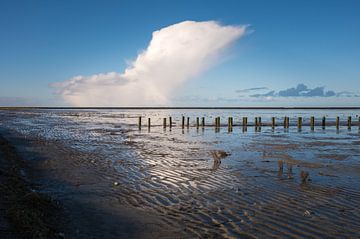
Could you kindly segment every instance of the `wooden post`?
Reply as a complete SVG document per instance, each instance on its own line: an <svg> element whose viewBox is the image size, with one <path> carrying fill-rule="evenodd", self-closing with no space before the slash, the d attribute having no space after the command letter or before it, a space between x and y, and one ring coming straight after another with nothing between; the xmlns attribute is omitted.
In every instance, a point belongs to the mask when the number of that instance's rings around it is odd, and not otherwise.
<svg viewBox="0 0 360 239"><path fill-rule="evenodd" d="M220 117L216 117L215 120L215 132L219 132L220 130Z"/></svg>
<svg viewBox="0 0 360 239"><path fill-rule="evenodd" d="M298 124L297 125L299 130L301 130L302 126L302 117L298 117Z"/></svg>
<svg viewBox="0 0 360 239"><path fill-rule="evenodd" d="M258 117L258 126L261 127L262 125L261 121L261 117Z"/></svg>
<svg viewBox="0 0 360 239"><path fill-rule="evenodd" d="M198 130L199 126L199 117L196 117L196 127Z"/></svg>
<svg viewBox="0 0 360 239"><path fill-rule="evenodd" d="M336 128L339 129L340 123L340 118L338 115L336 118Z"/></svg>
<svg viewBox="0 0 360 239"><path fill-rule="evenodd" d="M229 116L228 118L228 131L230 131L231 125L231 120Z"/></svg>
<svg viewBox="0 0 360 239"><path fill-rule="evenodd" d="M290 122L290 118L288 116L287 118L287 128L289 128Z"/></svg>
<svg viewBox="0 0 360 239"><path fill-rule="evenodd" d="M322 128L325 129L326 123L326 118L327 117L323 116L322 121Z"/></svg>
<svg viewBox="0 0 360 239"><path fill-rule="evenodd" d="M189 128L190 124L190 117L187 117L187 128Z"/></svg>
<svg viewBox="0 0 360 239"><path fill-rule="evenodd" d="M315 122L315 117L313 116L311 116L310 121L310 125L312 130L314 130Z"/></svg>
<svg viewBox="0 0 360 239"><path fill-rule="evenodd" d="M202 117L202 126L204 129L205 125L205 117Z"/></svg>
<svg viewBox="0 0 360 239"><path fill-rule="evenodd" d="M163 127L165 130L166 126L166 118L163 118Z"/></svg>
<svg viewBox="0 0 360 239"><path fill-rule="evenodd" d="M348 129L351 129L352 119L350 115L348 118Z"/></svg>
<svg viewBox="0 0 360 239"><path fill-rule="evenodd" d="M242 132L246 132L247 130L247 117L243 117L242 122Z"/></svg>
<svg viewBox="0 0 360 239"><path fill-rule="evenodd" d="M151 125L151 118L148 118L148 129L150 129Z"/></svg>
<svg viewBox="0 0 360 239"><path fill-rule="evenodd" d="M232 117L228 117L228 130L231 131L232 131Z"/></svg>
<svg viewBox="0 0 360 239"><path fill-rule="evenodd" d="M169 117L169 127L172 128L172 117Z"/></svg>
<svg viewBox="0 0 360 239"><path fill-rule="evenodd" d="M243 121L242 125L243 127L247 127L247 117L243 117Z"/></svg>
<svg viewBox="0 0 360 239"><path fill-rule="evenodd" d="M182 116L182 129L184 129L185 125L185 116Z"/></svg>
<svg viewBox="0 0 360 239"><path fill-rule="evenodd" d="M276 118L274 117L272 117L272 128L275 128L276 124Z"/></svg>
<svg viewBox="0 0 360 239"><path fill-rule="evenodd" d="M141 115L138 120L138 125L140 131L141 129L141 117L142 119Z"/></svg>

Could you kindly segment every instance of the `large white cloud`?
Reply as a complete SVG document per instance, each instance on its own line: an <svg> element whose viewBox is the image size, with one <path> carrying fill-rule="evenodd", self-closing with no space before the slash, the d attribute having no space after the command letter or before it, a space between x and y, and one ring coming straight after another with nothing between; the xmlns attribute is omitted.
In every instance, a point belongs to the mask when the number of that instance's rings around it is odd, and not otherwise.
<svg viewBox="0 0 360 239"><path fill-rule="evenodd" d="M89 76L77 76L63 82L53 84L65 101L75 106L133 106L162 105L171 104L168 99L180 85L198 75L216 62L220 57L222 52L226 49L235 41L245 34L246 26L223 26L214 21L197 22L193 21L185 21L161 29L157 31L153 32L151 40L146 50L139 54L134 62L122 73L111 72Z"/></svg>

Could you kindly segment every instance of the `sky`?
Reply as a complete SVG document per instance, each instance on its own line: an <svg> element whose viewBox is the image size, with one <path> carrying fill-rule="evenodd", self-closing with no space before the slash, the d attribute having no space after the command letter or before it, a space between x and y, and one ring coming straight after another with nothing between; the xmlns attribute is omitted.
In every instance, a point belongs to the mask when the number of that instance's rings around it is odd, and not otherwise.
<svg viewBox="0 0 360 239"><path fill-rule="evenodd" d="M360 13L360 1L354 0L298 0L206 1L134 1L50 0L38 1L0 0L0 106L360 106Z"/></svg>

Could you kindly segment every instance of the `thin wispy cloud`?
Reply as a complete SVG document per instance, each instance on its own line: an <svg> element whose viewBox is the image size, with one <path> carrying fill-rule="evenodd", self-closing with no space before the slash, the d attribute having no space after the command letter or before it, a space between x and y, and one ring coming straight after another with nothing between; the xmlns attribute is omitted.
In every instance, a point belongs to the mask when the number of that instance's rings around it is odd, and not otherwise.
<svg viewBox="0 0 360 239"><path fill-rule="evenodd" d="M360 93L358 93L347 91L340 91L342 92L338 92L337 91L336 96L341 97L360 97Z"/></svg>
<svg viewBox="0 0 360 239"><path fill-rule="evenodd" d="M242 89L234 91L237 93L247 93L253 91L263 90L267 90L269 88L265 87L254 87L252 88Z"/></svg>
<svg viewBox="0 0 360 239"><path fill-rule="evenodd" d="M129 67L122 73L113 72L96 74L91 76L76 76L66 81L53 84L57 91L66 102L72 105L79 106L128 106L161 105L170 104L170 99L178 87L197 76L220 60L225 50L229 48L234 42L245 34L246 30L246 26L224 26L217 22L213 21L200 22L190 21L185 21L161 29L157 31L153 32L151 40L146 50L139 54Z"/></svg>
<svg viewBox="0 0 360 239"><path fill-rule="evenodd" d="M269 92L262 94L253 94L249 96L251 97L270 97L275 95L275 91L269 91Z"/></svg>

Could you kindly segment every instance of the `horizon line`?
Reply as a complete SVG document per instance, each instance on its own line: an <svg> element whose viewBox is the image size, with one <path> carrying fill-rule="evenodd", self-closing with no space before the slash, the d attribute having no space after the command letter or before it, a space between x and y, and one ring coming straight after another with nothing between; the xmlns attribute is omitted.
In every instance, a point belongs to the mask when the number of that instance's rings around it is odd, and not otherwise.
<svg viewBox="0 0 360 239"><path fill-rule="evenodd" d="M265 110L269 109L298 110L304 109L313 110L319 109L334 110L360 110L360 106L329 106L325 107L317 106L298 106L294 107L268 106L134 106L112 107L107 106L99 107L91 107L87 106L81 107L75 107L67 106L69 107L57 106L16 106L14 107L0 106L0 110L33 109L70 109L68 110L75 109L84 109L82 110L91 109L117 109L132 110L136 110L167 109L211 109L215 110L222 109L235 109L233 110L242 109L265 109Z"/></svg>

